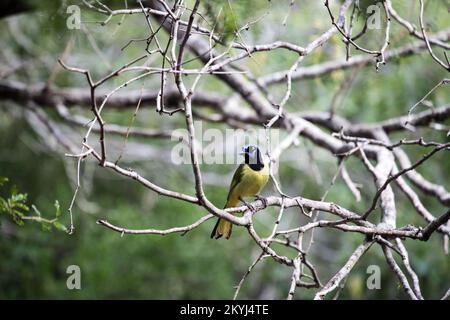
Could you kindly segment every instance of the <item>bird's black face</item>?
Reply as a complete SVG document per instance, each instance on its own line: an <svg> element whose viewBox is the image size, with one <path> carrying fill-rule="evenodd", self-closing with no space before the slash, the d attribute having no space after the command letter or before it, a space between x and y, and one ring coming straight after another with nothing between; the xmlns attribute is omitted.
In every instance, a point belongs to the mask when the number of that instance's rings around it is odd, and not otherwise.
<svg viewBox="0 0 450 320"><path fill-rule="evenodd" d="M245 163L250 165L253 169L260 169L264 166L259 148L257 146L253 145L247 145L242 148L242 153L240 154L243 154L245 158Z"/></svg>

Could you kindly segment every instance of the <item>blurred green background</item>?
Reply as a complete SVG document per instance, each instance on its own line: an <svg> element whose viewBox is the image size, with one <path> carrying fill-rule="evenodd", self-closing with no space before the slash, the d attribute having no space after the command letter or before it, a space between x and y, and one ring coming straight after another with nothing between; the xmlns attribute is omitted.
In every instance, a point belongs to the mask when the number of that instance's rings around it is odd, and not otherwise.
<svg viewBox="0 0 450 320"><path fill-rule="evenodd" d="M234 288L260 251L244 229L236 227L230 241L213 241L208 238L214 222L209 221L183 237L177 234L166 236L123 236L97 225L96 219L105 218L117 225L132 228L167 228L191 223L205 213L198 207L162 197L87 160L82 169L82 187L74 209L75 232L72 236L58 230L44 231L38 223L29 222L19 227L6 215L0 215L0 298L51 299L82 298L167 299L225 299L233 297ZM114 17L105 27L95 23L107 17L95 13L78 1L43 1L34 10L0 19L1 64L8 65L26 61L31 63L7 78L31 84L45 83L70 38L75 44L66 60L71 65L90 69L96 78L143 53L143 44L135 44L123 51L119 50L129 39L147 37L146 23L141 15ZM294 82L292 97L286 107L290 111L326 111L342 81L355 73L352 87L339 104L337 113L355 122L373 122L404 114L436 84L449 75L424 53L390 61L377 73L373 65L359 70L338 71L323 77ZM68 226L69 220L67 212L75 187L75 161L65 157L61 150L51 150L35 132L24 109L13 102L0 100L0 176L9 178L11 182L1 189L1 195L8 198L12 184L28 195L28 203L36 206L44 216L53 217L55 199L62 205L61 222ZM233 10L226 9L228 1L218 1L217 7L201 9L213 18L222 6L229 18L220 26L225 34L233 23L242 25L268 12L264 19L244 33L248 43L267 43L277 40L288 40L304 46L329 27L329 18L321 2L297 1L288 16L286 26L282 23L290 9L289 1L261 1L231 1ZM318 200L328 188L338 165L334 157L301 137L299 146L281 156L279 178L286 192ZM349 299L406 299L395 275L388 269L380 248L374 245L351 273L340 296ZM427 243L405 240L412 264L419 276L425 298L439 298L448 289L450 282L450 258L443 253L443 236L435 234ZM361 240L363 236L327 230L318 230L310 255L324 283L340 268ZM286 298L292 270L267 260L256 267L242 287L239 298L274 299ZM122 162L156 183L194 195L190 165L170 166L162 159L130 159L125 155ZM347 164L353 179L364 186L363 199L358 204L339 177L326 199L358 212L367 207L375 191L371 178L358 159L350 159ZM202 165L206 178L206 194L218 206L222 206L235 165ZM258 76L288 69L296 58L291 52L259 53L243 64ZM134 125L151 128L183 128L182 115L162 118L149 105L143 106ZM427 179L448 186L450 165L447 154L440 153L419 170ZM426 1L426 15L430 33L449 27L448 1ZM341 37L335 36L329 43L304 60L303 66L346 57ZM399 227L406 224L425 225L404 196L396 189ZM71 4L80 5L84 30L68 30L65 23L66 7ZM428 140L447 141L446 132L423 130L393 134L392 139L424 137ZM60 87L87 87L83 77L60 70L54 83ZM379 265L382 271L381 290L366 290L367 266ZM73 264L80 265L82 290L68 290L66 268ZM104 109L107 122L128 125L133 112L131 108L124 111ZM398 24L392 24L391 47L401 46L415 41ZM276 217L276 210L271 207L258 216L257 229L267 235ZM402 16L418 23L418 6L406 0L393 5ZM384 30L371 30L360 43L375 50L383 43ZM228 89L216 79L209 77L201 81L200 90L229 94ZM450 102L449 89L443 86L428 98L435 107ZM288 209L283 228L309 222L296 209ZM436 216L445 210L437 201L423 196L424 205ZM136 139L136 141L170 151L175 142ZM407 146L404 151L417 160L425 150ZM298 289L296 298L312 298L313 290ZM285 84L272 88L276 100L284 94ZM159 79L145 79L144 85L156 90ZM71 128L79 144L84 133L83 128ZM127 77L118 77L109 84L113 89ZM114 8L123 7L123 1L112 1L107 4ZM90 117L88 109L74 108L77 113ZM215 127L224 130L225 126L203 123L205 128ZM268 185L263 194L274 194L273 188ZM355 27L360 28L364 20L360 16ZM53 110L47 110L52 119L58 119ZM188 67L200 66L195 60ZM161 32L160 42L168 37ZM140 89L142 82L131 87Z"/></svg>

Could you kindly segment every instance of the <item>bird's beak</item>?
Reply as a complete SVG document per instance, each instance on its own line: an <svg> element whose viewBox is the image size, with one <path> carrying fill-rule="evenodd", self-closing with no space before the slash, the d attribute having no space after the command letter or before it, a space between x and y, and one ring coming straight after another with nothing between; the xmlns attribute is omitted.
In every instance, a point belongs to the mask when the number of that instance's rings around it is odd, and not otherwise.
<svg viewBox="0 0 450 320"><path fill-rule="evenodd" d="M242 148L241 153L240 151L239 155L245 155L246 153L244 148Z"/></svg>

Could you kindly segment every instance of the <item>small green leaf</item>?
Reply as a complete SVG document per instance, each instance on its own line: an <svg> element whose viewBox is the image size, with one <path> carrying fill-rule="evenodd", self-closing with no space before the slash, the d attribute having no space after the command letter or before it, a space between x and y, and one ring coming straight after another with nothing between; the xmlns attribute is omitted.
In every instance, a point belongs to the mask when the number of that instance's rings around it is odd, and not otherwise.
<svg viewBox="0 0 450 320"><path fill-rule="evenodd" d="M22 219L23 215L19 212L14 211L13 214L13 220L16 224L20 226L24 225L24 221Z"/></svg>
<svg viewBox="0 0 450 320"><path fill-rule="evenodd" d="M18 210L14 210L16 209L12 210L13 215L18 216L16 217L23 218L24 216L24 214Z"/></svg>
<svg viewBox="0 0 450 320"><path fill-rule="evenodd" d="M65 226L59 222L57 221L56 220L53 224L54 227L59 230L66 232L68 231L66 227L67 226Z"/></svg>
<svg viewBox="0 0 450 320"><path fill-rule="evenodd" d="M0 197L0 213L8 211L7 210L7 201L4 199Z"/></svg>
<svg viewBox="0 0 450 320"><path fill-rule="evenodd" d="M41 217L41 212L37 209L35 205L33 205L35 204L31 205L31 207L36 214L37 216Z"/></svg>
<svg viewBox="0 0 450 320"><path fill-rule="evenodd" d="M16 193L12 194L11 199L12 202L25 202L27 199L27 194L17 193L17 190L15 191Z"/></svg>
<svg viewBox="0 0 450 320"><path fill-rule="evenodd" d="M19 202L15 203L14 204L12 207L15 208L25 211L29 211L29 207L26 204Z"/></svg>
<svg viewBox="0 0 450 320"><path fill-rule="evenodd" d="M58 200L55 200L55 201L54 205L56 210L55 215L56 218L60 217L61 215L60 205Z"/></svg>

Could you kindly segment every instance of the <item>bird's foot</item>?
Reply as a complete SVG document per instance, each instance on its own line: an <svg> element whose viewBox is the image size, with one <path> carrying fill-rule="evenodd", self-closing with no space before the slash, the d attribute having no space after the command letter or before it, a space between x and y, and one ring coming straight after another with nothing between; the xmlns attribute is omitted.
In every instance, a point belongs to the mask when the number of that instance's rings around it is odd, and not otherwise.
<svg viewBox="0 0 450 320"><path fill-rule="evenodd" d="M256 210L254 206L246 201L240 197L239 199L243 204L247 206L247 207L251 212L255 212Z"/></svg>
<svg viewBox="0 0 450 320"><path fill-rule="evenodd" d="M256 196L255 194L255 199L258 200L260 200L263 204L265 209L266 207L267 209L268 204L267 199L257 194Z"/></svg>

